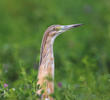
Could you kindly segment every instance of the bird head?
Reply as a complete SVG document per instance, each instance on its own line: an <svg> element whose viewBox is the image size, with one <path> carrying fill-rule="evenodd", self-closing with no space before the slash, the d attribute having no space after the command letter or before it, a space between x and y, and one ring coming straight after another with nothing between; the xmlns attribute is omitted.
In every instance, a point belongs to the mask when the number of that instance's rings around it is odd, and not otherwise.
<svg viewBox="0 0 110 100"><path fill-rule="evenodd" d="M71 25L53 25L49 27L48 28L46 31L47 34L48 32L48 35L54 37L55 38L62 33L70 29L75 28L82 25L83 24L73 24Z"/></svg>

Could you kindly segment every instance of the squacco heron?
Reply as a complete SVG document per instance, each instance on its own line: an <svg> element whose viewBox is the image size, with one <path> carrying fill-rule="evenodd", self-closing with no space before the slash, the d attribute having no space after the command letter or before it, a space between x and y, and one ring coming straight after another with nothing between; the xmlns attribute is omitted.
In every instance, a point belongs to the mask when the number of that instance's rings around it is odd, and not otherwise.
<svg viewBox="0 0 110 100"><path fill-rule="evenodd" d="M64 32L68 30L82 25L83 24L73 24L71 25L53 25L49 27L48 28L45 32L43 38L41 46L40 61L38 74L38 78L37 85L41 86L40 87L37 91L37 94L40 95L41 95L41 100L53 100L53 99L50 95L54 93L54 69L55 71L54 66L54 61L53 46L54 41L57 36Z"/></svg>

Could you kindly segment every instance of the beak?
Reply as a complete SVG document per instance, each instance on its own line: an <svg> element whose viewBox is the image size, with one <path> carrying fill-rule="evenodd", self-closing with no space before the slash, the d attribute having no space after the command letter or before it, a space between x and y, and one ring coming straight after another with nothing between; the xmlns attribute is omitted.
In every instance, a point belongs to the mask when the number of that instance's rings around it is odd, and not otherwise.
<svg viewBox="0 0 110 100"><path fill-rule="evenodd" d="M64 25L62 28L62 30L66 30L64 31L77 27L84 25L82 24L73 24L71 25Z"/></svg>

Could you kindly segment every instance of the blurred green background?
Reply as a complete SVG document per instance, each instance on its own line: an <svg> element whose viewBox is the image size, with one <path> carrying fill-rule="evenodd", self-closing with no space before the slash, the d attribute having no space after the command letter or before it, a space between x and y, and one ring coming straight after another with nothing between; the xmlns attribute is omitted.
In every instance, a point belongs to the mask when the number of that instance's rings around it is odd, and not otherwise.
<svg viewBox="0 0 110 100"><path fill-rule="evenodd" d="M54 24L59 24L64 25L73 24L84 23L84 25L64 33L57 38L54 44L55 68L55 95L54 93L55 100L110 100L110 40L110 0L0 0L0 100L34 100L37 98L35 92L37 77L38 68L40 55L40 48L43 34L47 27ZM5 83L9 86L4 86Z"/></svg>

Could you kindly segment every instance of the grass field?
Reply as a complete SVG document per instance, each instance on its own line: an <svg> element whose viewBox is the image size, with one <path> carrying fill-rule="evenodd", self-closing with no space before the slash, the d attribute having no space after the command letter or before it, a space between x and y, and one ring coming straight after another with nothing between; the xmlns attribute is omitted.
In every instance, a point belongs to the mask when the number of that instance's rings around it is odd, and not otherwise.
<svg viewBox="0 0 110 100"><path fill-rule="evenodd" d="M54 95L55 100L110 100L110 0L51 0L1 0L0 3L0 100L37 100L36 92L36 87L37 75L40 57L40 48L43 34L47 27L54 24L59 24L64 25L81 23L85 24L83 26L66 32L57 38L54 44L55 68L55 91Z"/></svg>

